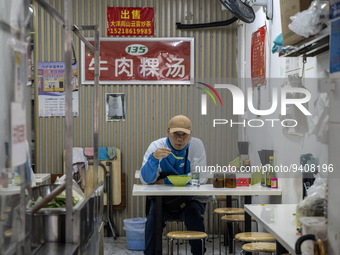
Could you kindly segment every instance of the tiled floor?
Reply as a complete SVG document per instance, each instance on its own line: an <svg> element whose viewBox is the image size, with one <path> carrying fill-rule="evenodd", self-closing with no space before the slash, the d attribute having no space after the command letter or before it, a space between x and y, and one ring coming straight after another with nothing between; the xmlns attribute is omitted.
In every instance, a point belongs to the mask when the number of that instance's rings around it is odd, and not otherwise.
<svg viewBox="0 0 340 255"><path fill-rule="evenodd" d="M104 255L113 255L111 254L120 255L144 255L143 251L132 251L127 249L127 241L125 237L120 237L116 240L115 240L111 237L105 237L104 251ZM206 243L207 252L204 254L208 255L212 255L212 243L209 239ZM163 240L163 254L166 255L167 253L167 244L166 240ZM217 255L219 254L218 249L217 240L215 240L214 250L214 254ZM185 253L184 244L180 244L180 255L184 255ZM192 254L190 252L190 247L188 244L188 254ZM222 248L222 254L224 254L224 245ZM237 251L241 250L240 249L238 245L236 251ZM176 255L178 250L174 250ZM178 249L175 246L174 244L174 249Z"/></svg>

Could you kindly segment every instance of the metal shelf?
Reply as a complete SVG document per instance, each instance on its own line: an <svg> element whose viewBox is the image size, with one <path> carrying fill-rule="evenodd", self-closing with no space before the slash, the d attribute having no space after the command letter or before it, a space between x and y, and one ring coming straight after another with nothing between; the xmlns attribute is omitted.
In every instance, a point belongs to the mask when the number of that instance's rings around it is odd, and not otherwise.
<svg viewBox="0 0 340 255"><path fill-rule="evenodd" d="M43 255L47 254L54 255L69 255L76 254L78 248L79 248L77 244L67 243L52 243L48 242L44 244L43 244L41 248L34 254L37 255Z"/></svg>
<svg viewBox="0 0 340 255"><path fill-rule="evenodd" d="M305 40L298 45L297 48L286 53L281 55L283 57L296 57L300 56L307 57L313 57L318 55L328 50L329 50L329 33L321 35L319 35Z"/></svg>

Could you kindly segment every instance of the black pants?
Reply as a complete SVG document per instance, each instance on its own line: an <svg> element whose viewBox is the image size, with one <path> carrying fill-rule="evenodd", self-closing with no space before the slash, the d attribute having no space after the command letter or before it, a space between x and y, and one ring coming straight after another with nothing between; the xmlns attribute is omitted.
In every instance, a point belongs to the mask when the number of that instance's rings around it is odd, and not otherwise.
<svg viewBox="0 0 340 255"><path fill-rule="evenodd" d="M192 231L200 231L205 232L204 219L202 216L205 210L206 204L200 202L196 200L189 200L184 208L180 212L174 213L170 213L164 210L162 211L163 216L162 223L164 228L166 221L174 219L182 219L186 226L187 230ZM145 247L144 254L149 255L156 255L155 244L156 240L155 221L155 215L156 207L154 201L151 201L150 209L148 214L147 219L145 230ZM200 240L193 240L189 242L191 246L191 251L193 255L202 255L202 246Z"/></svg>

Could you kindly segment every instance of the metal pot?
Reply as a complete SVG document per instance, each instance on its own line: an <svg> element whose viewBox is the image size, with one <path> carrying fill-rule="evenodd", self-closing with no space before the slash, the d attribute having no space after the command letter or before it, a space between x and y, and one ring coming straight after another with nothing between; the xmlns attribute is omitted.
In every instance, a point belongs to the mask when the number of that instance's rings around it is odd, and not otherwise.
<svg viewBox="0 0 340 255"><path fill-rule="evenodd" d="M32 219L31 224L31 239L32 243L58 242L65 242L65 227L66 211L48 211L42 210L38 214L31 215Z"/></svg>
<svg viewBox="0 0 340 255"><path fill-rule="evenodd" d="M73 208L73 243L79 244L81 254L96 254L99 252L91 252L93 247L98 248L100 243L97 241L99 234L98 230L102 224L103 216L103 183L100 183L88 197L78 202ZM31 243L34 248L44 243L54 242L55 243L65 243L67 227L65 226L66 216L66 208L42 208L37 213L33 214L27 209L27 218L32 220L26 222L30 224L31 232ZM36 199L40 196L44 197L54 190L59 185L44 185L33 188L32 198Z"/></svg>
<svg viewBox="0 0 340 255"><path fill-rule="evenodd" d="M29 211L27 214L31 219L31 240L33 244L36 244L48 242L65 242L65 228L66 212L66 208L44 208L32 215ZM51 184L49 185L43 185L32 188L32 200L37 200L39 196L45 197L53 191L59 185Z"/></svg>

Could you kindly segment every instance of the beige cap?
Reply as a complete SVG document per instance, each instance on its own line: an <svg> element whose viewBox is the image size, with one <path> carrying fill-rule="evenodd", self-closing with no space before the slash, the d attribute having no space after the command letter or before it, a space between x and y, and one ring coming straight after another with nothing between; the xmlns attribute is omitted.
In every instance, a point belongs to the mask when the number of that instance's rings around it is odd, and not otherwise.
<svg viewBox="0 0 340 255"><path fill-rule="evenodd" d="M169 130L169 132L173 133L179 131L189 134L191 133L191 120L185 116L183 115L177 115L170 119L168 126Z"/></svg>

